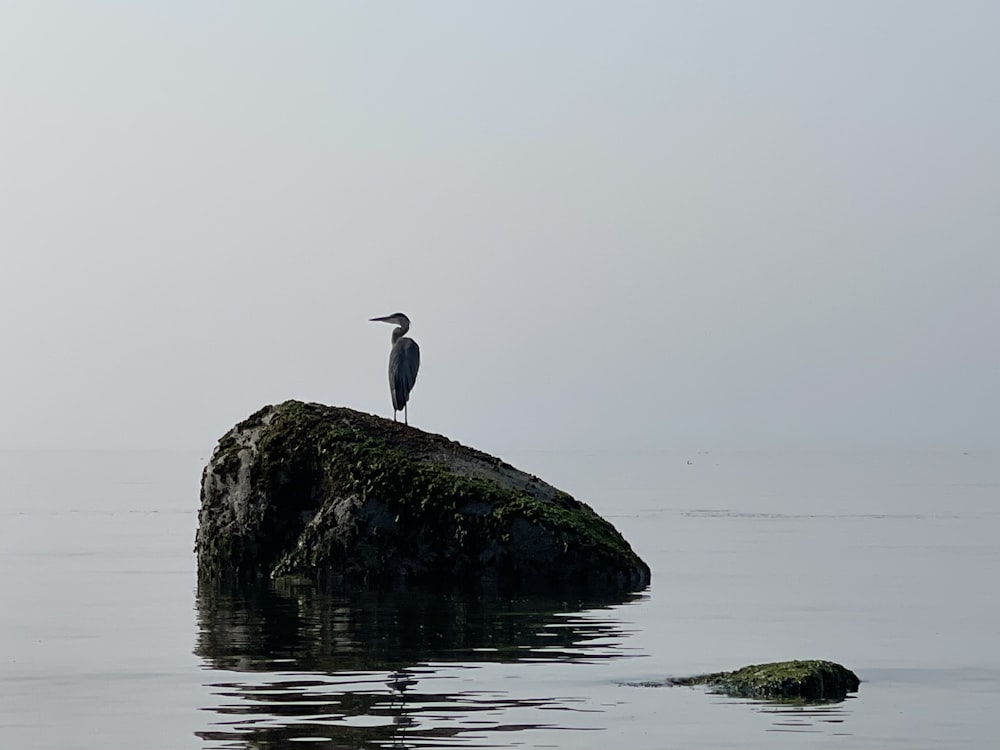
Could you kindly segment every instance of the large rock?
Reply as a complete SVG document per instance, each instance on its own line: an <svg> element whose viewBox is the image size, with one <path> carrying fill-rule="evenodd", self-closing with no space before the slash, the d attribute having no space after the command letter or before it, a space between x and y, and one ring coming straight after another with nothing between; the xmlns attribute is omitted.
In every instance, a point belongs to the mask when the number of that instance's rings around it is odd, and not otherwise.
<svg viewBox="0 0 1000 750"><path fill-rule="evenodd" d="M201 582L244 582L263 578L306 577L340 590L422 587L450 590L541 591L634 591L649 584L650 570L618 532L587 505L493 457L438 436L348 409L290 401L258 411L222 437L203 475L196 549Z"/></svg>

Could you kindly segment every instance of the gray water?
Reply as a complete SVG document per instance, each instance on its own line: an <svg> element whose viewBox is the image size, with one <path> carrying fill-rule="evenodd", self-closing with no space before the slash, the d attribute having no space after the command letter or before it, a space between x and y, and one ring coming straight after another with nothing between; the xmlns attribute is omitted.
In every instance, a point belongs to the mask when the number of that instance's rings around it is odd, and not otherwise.
<svg viewBox="0 0 1000 750"><path fill-rule="evenodd" d="M713 748L988 748L1000 746L1000 613L995 580L1000 569L1000 455L971 452L914 454L690 453L507 454L505 458L586 500L616 525L653 569L651 589L620 601L479 602L415 596L335 598L301 587L283 587L238 596L196 591L193 547L200 471L206 456L193 453L96 452L0 452L0 748L68 750L129 748L434 747ZM690 688L633 687L629 684L790 658L827 658L854 668L863 681L858 694L841 703L802 707L733 700Z"/></svg>

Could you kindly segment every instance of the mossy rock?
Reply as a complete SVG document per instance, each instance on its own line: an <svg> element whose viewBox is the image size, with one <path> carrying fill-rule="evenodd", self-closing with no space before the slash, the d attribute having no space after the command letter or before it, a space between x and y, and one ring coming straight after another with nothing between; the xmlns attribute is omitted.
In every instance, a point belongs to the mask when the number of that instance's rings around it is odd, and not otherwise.
<svg viewBox="0 0 1000 750"><path fill-rule="evenodd" d="M747 666L733 672L722 672L687 678L669 680L672 685L707 685L712 691L736 697L773 700L789 700L813 702L843 700L847 694L858 690L860 681L852 671L834 662L819 660L777 662Z"/></svg>
<svg viewBox="0 0 1000 750"><path fill-rule="evenodd" d="M494 590L500 592L635 591L649 584L649 569L615 528L585 504L494 457L435 435L350 409L290 401L258 411L223 436L203 474L196 551L201 582L243 582L268 578L312 579L340 591L424 587L448 590Z"/></svg>

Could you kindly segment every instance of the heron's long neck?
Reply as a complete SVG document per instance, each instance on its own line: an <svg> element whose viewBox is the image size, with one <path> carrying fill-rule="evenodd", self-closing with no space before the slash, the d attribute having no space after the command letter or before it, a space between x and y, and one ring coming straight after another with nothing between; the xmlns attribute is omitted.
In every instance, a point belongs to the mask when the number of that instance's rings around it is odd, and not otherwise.
<svg viewBox="0 0 1000 750"><path fill-rule="evenodd" d="M393 330L392 337L392 343L395 344L400 338L406 334L410 327L406 324L401 324Z"/></svg>

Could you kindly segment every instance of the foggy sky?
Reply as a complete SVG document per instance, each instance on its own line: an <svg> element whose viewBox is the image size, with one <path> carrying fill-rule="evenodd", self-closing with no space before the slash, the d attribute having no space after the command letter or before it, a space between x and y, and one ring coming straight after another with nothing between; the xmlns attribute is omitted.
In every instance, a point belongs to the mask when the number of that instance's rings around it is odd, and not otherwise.
<svg viewBox="0 0 1000 750"><path fill-rule="evenodd" d="M1000 447L1000 144L1000 5L992 2L781 2L207 3L150 1L6 3L0 13L0 348L0 447L204 448L259 406L295 397L392 416L385 371L391 328L366 319L403 310L424 356L410 411L410 423L488 450L665 447L931 447L970 449Z"/></svg>

